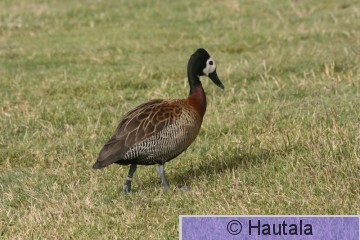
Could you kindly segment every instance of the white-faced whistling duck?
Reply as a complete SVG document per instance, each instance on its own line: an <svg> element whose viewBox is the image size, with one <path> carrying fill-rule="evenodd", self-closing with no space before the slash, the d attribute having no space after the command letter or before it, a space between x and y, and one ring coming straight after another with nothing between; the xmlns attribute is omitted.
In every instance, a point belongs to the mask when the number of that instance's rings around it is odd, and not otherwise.
<svg viewBox="0 0 360 240"><path fill-rule="evenodd" d="M207 76L218 86L224 90L224 87L217 75L215 61L210 56L206 50L200 48L190 57L187 68L188 79L190 87L190 95L185 99L152 100L141 105L126 114L109 141L104 145L99 154L96 162L93 166L94 169L99 169L114 163L121 165L130 165L130 169L123 188L123 192L129 192L131 188L131 183L133 175L138 165L149 165L158 164L158 171L160 175L163 186L167 191L169 188L169 184L165 176L164 167L165 163L175 158L189 147L195 139L199 132L206 109L206 96L199 78L201 76ZM189 190L185 185L182 189Z"/></svg>

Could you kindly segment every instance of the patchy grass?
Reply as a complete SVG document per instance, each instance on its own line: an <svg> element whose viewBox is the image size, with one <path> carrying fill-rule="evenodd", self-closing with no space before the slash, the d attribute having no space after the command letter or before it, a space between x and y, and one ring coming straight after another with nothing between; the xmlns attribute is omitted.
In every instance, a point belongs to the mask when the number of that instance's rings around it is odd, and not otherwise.
<svg viewBox="0 0 360 240"><path fill-rule="evenodd" d="M360 53L359 1L281 1L277 0L237 1L73 1L0 1L0 237L7 239L90 239L143 239L172 239L178 236L178 215L183 214L360 214ZM137 105L152 98L177 98L187 96L186 65L189 57L197 47L206 47L218 62L218 74L226 86L223 92L205 78L203 83L208 99L208 108L200 135L188 151L166 165L167 175L173 189L167 193L163 191L155 166L140 166L134 177L133 192L126 196L121 192L128 167L111 166L101 171L93 171L91 167L99 150L110 136L124 113ZM176 185L189 184L192 189L189 193L176 190Z"/></svg>

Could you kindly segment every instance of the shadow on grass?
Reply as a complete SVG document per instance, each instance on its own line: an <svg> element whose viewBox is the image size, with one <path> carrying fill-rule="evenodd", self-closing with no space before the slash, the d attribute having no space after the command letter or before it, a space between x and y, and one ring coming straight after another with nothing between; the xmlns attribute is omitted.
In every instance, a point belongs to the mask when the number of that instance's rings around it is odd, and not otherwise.
<svg viewBox="0 0 360 240"><path fill-rule="evenodd" d="M216 175L222 174L230 170L235 169L247 169L251 166L260 165L264 164L267 162L274 160L275 156L279 156L279 152L275 152L274 150L260 150L259 152L249 153L244 153L240 155L236 155L230 156L223 158L214 158L209 161L202 161L201 163L193 164L191 168L185 172L182 171L176 172L169 177L173 184L183 183L190 184L194 181L205 176L211 178Z"/></svg>
<svg viewBox="0 0 360 240"><path fill-rule="evenodd" d="M183 170L178 171L174 170L170 171L166 171L166 175L169 182L172 186L190 185L197 180L204 177L209 178L213 178L219 174L223 174L234 169L240 169L245 170L252 166L262 165L274 160L280 157L284 157L289 153L289 149L285 150L275 150L273 149L269 150L261 149L256 152L250 153L244 153L240 155L235 155L222 158L218 157L209 159L209 161L203 160L201 162L191 163L191 167L187 166L185 171ZM142 189L152 188L155 186L161 187L160 177L156 177L147 182L143 182L139 187L139 189L133 189L136 191Z"/></svg>

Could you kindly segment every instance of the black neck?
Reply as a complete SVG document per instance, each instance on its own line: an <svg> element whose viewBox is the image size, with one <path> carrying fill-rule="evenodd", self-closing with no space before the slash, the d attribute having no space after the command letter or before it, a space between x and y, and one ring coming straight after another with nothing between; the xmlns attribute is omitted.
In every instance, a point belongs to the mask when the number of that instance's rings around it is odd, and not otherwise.
<svg viewBox="0 0 360 240"><path fill-rule="evenodd" d="M194 91L197 88L195 87L201 86L201 82L200 81L199 76L193 73L189 67L188 70L188 79L190 87L190 91L189 95L192 95Z"/></svg>

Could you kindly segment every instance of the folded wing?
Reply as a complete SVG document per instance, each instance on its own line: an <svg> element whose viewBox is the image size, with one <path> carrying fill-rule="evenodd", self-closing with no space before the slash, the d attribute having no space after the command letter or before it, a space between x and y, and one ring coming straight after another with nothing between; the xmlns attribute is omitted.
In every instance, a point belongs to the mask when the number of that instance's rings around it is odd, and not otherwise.
<svg viewBox="0 0 360 240"><path fill-rule="evenodd" d="M104 146L100 152L97 161L93 167L96 168L101 168L115 162L121 161L131 147L149 138L175 122L180 117L182 110L178 103L174 105L172 101L160 100L152 100L137 107L125 115L111 138Z"/></svg>

